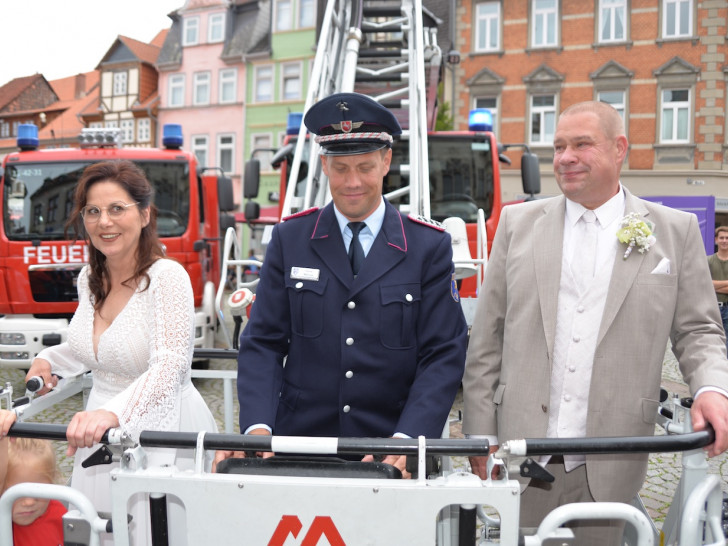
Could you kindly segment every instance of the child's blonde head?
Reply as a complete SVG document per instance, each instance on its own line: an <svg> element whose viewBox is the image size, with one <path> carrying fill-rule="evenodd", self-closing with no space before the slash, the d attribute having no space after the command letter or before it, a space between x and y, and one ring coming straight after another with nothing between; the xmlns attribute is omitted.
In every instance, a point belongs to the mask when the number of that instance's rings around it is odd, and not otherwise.
<svg viewBox="0 0 728 546"><path fill-rule="evenodd" d="M36 474L46 479L49 484L60 483L60 473L57 466L55 452L50 441L46 440L29 438L17 438L9 442L8 453L8 463L7 478L10 482L14 474L21 468L28 468L28 465L34 465L33 469Z"/></svg>

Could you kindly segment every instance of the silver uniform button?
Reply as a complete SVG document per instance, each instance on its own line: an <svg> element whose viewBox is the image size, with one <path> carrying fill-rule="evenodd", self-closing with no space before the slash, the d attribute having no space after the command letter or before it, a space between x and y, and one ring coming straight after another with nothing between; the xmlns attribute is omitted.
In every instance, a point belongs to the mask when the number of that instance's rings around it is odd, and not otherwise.
<svg viewBox="0 0 728 546"><path fill-rule="evenodd" d="M412 302L413 300L413 296L410 294L406 294L405 298L407 302Z"/></svg>
<svg viewBox="0 0 728 546"><path fill-rule="evenodd" d="M345 405L343 408L343 412L345 413L349 413L351 408L350 407L349 405Z"/></svg>
<svg viewBox="0 0 728 546"><path fill-rule="evenodd" d="M346 372L345 375L346 378L352 378L354 374L353 375L353 371L350 370Z"/></svg>
<svg viewBox="0 0 728 546"><path fill-rule="evenodd" d="M354 339L350 337L346 339L346 344L350 346L354 344Z"/></svg>
<svg viewBox="0 0 728 546"><path fill-rule="evenodd" d="M349 303L348 301L347 307L350 309L355 309L356 305L355 302L351 301Z"/></svg>
<svg viewBox="0 0 728 546"><path fill-rule="evenodd" d="M301 282L297 282L295 286L297 289L301 289L303 287L303 283Z"/></svg>

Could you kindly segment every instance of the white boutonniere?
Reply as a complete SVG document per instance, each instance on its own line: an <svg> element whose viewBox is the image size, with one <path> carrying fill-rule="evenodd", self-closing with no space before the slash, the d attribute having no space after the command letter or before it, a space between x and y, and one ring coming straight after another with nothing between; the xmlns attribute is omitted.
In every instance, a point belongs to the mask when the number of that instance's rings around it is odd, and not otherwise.
<svg viewBox="0 0 728 546"><path fill-rule="evenodd" d="M636 246L640 253L646 253L656 241L656 239L653 234L654 228L654 224L643 219L640 214L633 212L624 217L620 222L620 228L616 234L620 242L628 245L622 259L627 259Z"/></svg>

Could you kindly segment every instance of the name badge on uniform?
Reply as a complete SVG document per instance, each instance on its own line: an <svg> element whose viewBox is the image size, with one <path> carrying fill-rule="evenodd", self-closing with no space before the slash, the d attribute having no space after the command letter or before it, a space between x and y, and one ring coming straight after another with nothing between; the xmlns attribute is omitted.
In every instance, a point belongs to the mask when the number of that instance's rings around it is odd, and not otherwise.
<svg viewBox="0 0 728 546"><path fill-rule="evenodd" d="M313 281L318 281L320 274L320 270L316 269L300 267L292 267L290 276L292 280L293 279Z"/></svg>

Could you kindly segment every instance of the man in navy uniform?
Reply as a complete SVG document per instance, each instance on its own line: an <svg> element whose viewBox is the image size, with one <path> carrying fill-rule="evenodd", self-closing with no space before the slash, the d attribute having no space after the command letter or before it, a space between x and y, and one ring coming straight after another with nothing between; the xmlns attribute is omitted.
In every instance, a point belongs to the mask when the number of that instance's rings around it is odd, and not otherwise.
<svg viewBox="0 0 728 546"><path fill-rule="evenodd" d="M238 363L238 394L240 405L240 429L243 433L338 437L440 437L463 375L467 330L453 276L451 239L437 223L403 215L382 197L383 178L387 174L392 156L392 136L402 132L392 112L364 95L343 92L321 100L309 110L303 121L321 147L322 169L327 176L333 201L323 208L304 210L274 227L263 265L250 319L241 336ZM390 456L383 460L404 470L404 457Z"/></svg>

